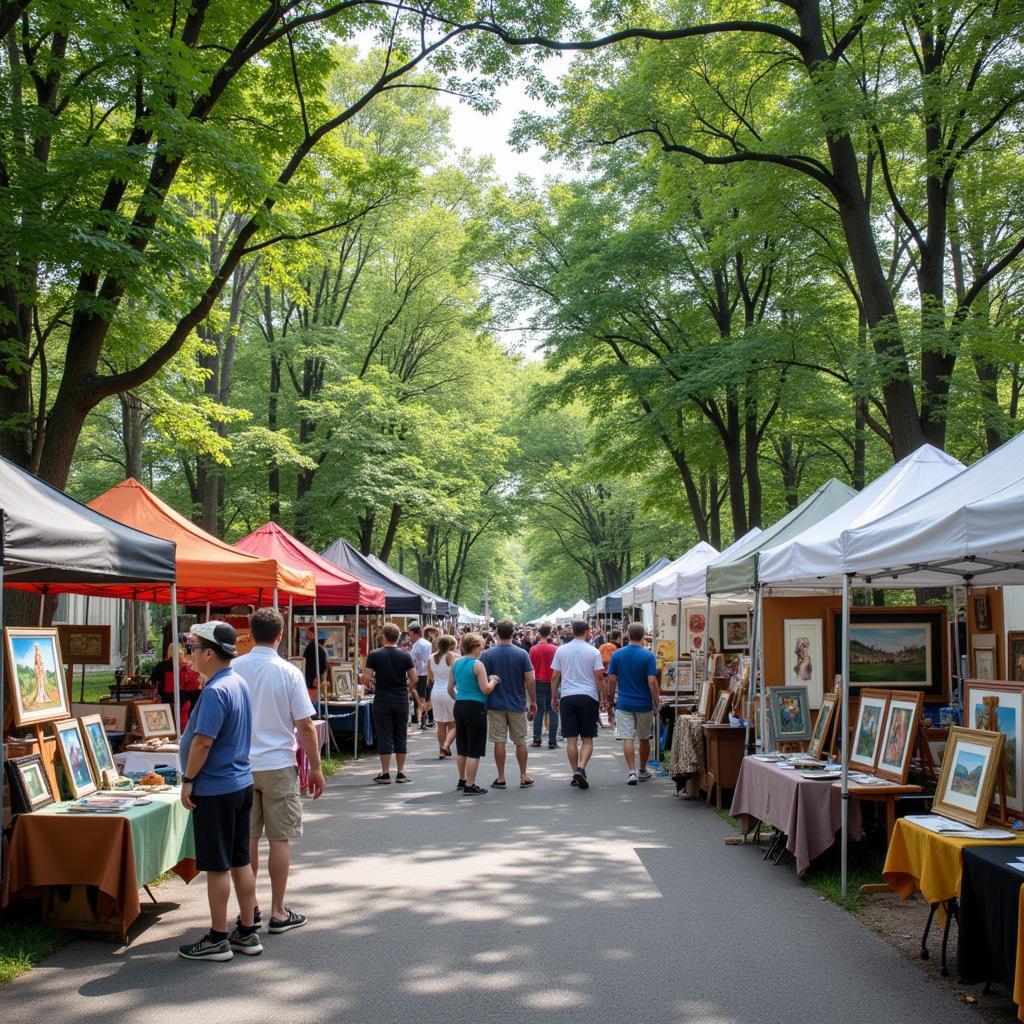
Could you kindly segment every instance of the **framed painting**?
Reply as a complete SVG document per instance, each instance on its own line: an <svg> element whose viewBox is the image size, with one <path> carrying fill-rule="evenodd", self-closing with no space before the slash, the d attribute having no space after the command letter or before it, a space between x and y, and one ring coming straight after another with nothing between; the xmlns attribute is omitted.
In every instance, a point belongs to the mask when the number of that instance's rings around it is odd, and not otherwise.
<svg viewBox="0 0 1024 1024"><path fill-rule="evenodd" d="M330 684L328 698L334 700L340 700L355 699L356 695L354 672L351 666L345 666L331 665L330 670Z"/></svg>
<svg viewBox="0 0 1024 1024"><path fill-rule="evenodd" d="M992 627L989 599L987 594L977 594L972 597L975 625L976 629L980 632L988 632Z"/></svg>
<svg viewBox="0 0 1024 1024"><path fill-rule="evenodd" d="M875 772L880 777L904 786L908 776L917 733L920 723L923 694L904 694L895 693L890 696Z"/></svg>
<svg viewBox="0 0 1024 1024"><path fill-rule="evenodd" d="M177 735L177 730L175 726L173 708L168 704L158 704L137 704L136 711L141 735L146 739L173 737Z"/></svg>
<svg viewBox="0 0 1024 1024"><path fill-rule="evenodd" d="M53 723L58 749L69 789L74 799L94 793L97 789L97 784L88 755L80 724L75 718Z"/></svg>
<svg viewBox="0 0 1024 1024"><path fill-rule="evenodd" d="M1024 631L1010 631L1007 635L1007 669L1006 674L1009 680L1017 682L1024 682Z"/></svg>
<svg viewBox="0 0 1024 1024"><path fill-rule="evenodd" d="M785 664L787 685L802 685L807 687L811 708L820 707L824 695L823 632L822 619L788 619L783 622Z"/></svg>
<svg viewBox="0 0 1024 1024"><path fill-rule="evenodd" d="M720 650L725 651L740 651L748 649L749 643L748 617L744 615L722 615L719 620L720 626Z"/></svg>
<svg viewBox="0 0 1024 1024"><path fill-rule="evenodd" d="M993 634L981 635L974 635L970 637L972 668L974 677L981 680L995 680L997 674L996 667L996 638Z"/></svg>
<svg viewBox="0 0 1024 1024"><path fill-rule="evenodd" d="M731 696L730 691L722 691L719 694L710 718L713 723L719 724L723 724L727 722Z"/></svg>
<svg viewBox="0 0 1024 1024"><path fill-rule="evenodd" d="M884 728L887 720L887 710L890 696L889 692L866 689L860 691L860 701L848 761L851 768L870 773L874 773Z"/></svg>
<svg viewBox="0 0 1024 1024"><path fill-rule="evenodd" d="M1024 738L1024 682L995 682L984 680L967 679L964 683L963 706L965 725L972 729L990 731L997 728L1005 737L1004 748L1007 770L1007 808L1019 814L1024 814L1024 767L1020 755L1021 745ZM990 722L988 709L982 700L987 697L998 698L997 723Z"/></svg>
<svg viewBox="0 0 1024 1024"><path fill-rule="evenodd" d="M663 668L661 677L660 688L663 693L694 694L694 681L693 662L689 660L680 660L667 663Z"/></svg>
<svg viewBox="0 0 1024 1024"><path fill-rule="evenodd" d="M109 665L111 661L111 627L107 625L79 625L61 624L57 626L61 650L66 665Z"/></svg>
<svg viewBox="0 0 1024 1024"><path fill-rule="evenodd" d="M808 755L815 758L821 758L825 752L824 746L832 727L832 723L839 706L839 700L837 694L831 692L824 695L811 736L808 748Z"/></svg>
<svg viewBox="0 0 1024 1024"><path fill-rule="evenodd" d="M932 808L934 812L963 822L974 828L980 828L987 817L1002 760L1005 739L1001 732L986 732L954 726L950 728L949 737L944 755Z"/></svg>
<svg viewBox="0 0 1024 1024"><path fill-rule="evenodd" d="M850 628L850 684L852 691L862 687L921 690L927 699L947 699L949 691L943 639L946 635L946 612L942 607L925 606L913 608L854 610ZM834 671L841 672L842 634L842 615L834 611Z"/></svg>
<svg viewBox="0 0 1024 1024"><path fill-rule="evenodd" d="M48 776L38 753L10 759L5 762L11 797L11 810L13 814L27 813L55 803L55 798L50 786Z"/></svg>
<svg viewBox="0 0 1024 1024"><path fill-rule="evenodd" d="M117 774L112 751L105 732L102 717L98 714L81 717L80 720L90 761L92 765L96 779L103 780L105 771Z"/></svg>
<svg viewBox="0 0 1024 1024"><path fill-rule="evenodd" d="M770 708L775 742L808 741L812 734L808 688L804 686L778 686L770 688L771 700Z"/></svg>
<svg viewBox="0 0 1024 1024"><path fill-rule="evenodd" d="M716 691L713 683L711 679L706 679L702 682L698 707L698 713L705 718L709 718L714 706L714 695Z"/></svg>
<svg viewBox="0 0 1024 1024"><path fill-rule="evenodd" d="M15 726L33 725L66 718L71 714L57 628L5 627L4 632L4 647Z"/></svg>

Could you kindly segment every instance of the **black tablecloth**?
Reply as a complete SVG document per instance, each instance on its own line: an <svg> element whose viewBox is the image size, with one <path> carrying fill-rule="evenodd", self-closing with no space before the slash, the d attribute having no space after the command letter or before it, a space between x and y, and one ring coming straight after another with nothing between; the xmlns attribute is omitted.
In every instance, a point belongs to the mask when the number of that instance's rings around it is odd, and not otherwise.
<svg viewBox="0 0 1024 1024"><path fill-rule="evenodd" d="M1020 856L1020 848L974 847L963 850L958 939L958 973L966 983L993 981L1003 984L1012 994L1015 975L1020 891L1024 878L1024 873L1008 866Z"/></svg>

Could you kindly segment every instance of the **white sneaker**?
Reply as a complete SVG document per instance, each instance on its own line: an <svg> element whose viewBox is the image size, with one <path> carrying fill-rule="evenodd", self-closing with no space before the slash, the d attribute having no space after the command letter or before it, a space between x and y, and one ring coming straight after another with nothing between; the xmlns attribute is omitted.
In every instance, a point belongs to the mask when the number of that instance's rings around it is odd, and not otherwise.
<svg viewBox="0 0 1024 1024"><path fill-rule="evenodd" d="M629 772L627 779L627 785L634 786L637 784L638 778L636 772Z"/></svg>

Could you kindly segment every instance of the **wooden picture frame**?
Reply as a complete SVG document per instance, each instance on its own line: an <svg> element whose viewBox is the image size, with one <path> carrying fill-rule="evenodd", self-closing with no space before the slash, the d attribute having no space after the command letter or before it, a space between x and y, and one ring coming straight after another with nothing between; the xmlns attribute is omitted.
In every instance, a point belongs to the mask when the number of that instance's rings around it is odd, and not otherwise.
<svg viewBox="0 0 1024 1024"><path fill-rule="evenodd" d="M840 704L839 697L836 693L831 692L824 695L811 736L807 752L809 756L820 759L825 752L824 747L827 739L831 733L833 721Z"/></svg>
<svg viewBox="0 0 1024 1024"><path fill-rule="evenodd" d="M777 743L790 742L801 742L809 740L812 732L810 716L809 692L807 686L777 686L768 688L771 695L770 710L774 736Z"/></svg>
<svg viewBox="0 0 1024 1024"><path fill-rule="evenodd" d="M970 638L970 671L975 679L994 681L997 676L997 637L993 634L972 634Z"/></svg>
<svg viewBox="0 0 1024 1024"><path fill-rule="evenodd" d="M703 717L707 719L713 710L715 689L714 682L710 679L706 679L702 682L698 707L698 713Z"/></svg>
<svg viewBox="0 0 1024 1024"><path fill-rule="evenodd" d="M350 666L330 665L330 681L328 699L337 700L355 699L357 695L354 669Z"/></svg>
<svg viewBox="0 0 1024 1024"><path fill-rule="evenodd" d="M60 722L54 722L52 727L57 740L57 748L64 771L65 780L74 800L95 792L98 788L96 778L87 752L86 743L78 720L70 718Z"/></svg>
<svg viewBox="0 0 1024 1024"><path fill-rule="evenodd" d="M731 698L731 692L722 690L719 694L710 718L710 721L716 724L725 724L728 720L728 715Z"/></svg>
<svg viewBox="0 0 1024 1024"><path fill-rule="evenodd" d="M694 665L690 659L681 659L666 663L662 671L660 682L660 689L662 693L669 694L691 695L695 694L694 683Z"/></svg>
<svg viewBox="0 0 1024 1024"><path fill-rule="evenodd" d="M964 722L966 728L984 730L992 728L992 724L988 723L983 698L995 696L998 700L998 729L1005 737L1004 752L1007 774L1006 801L1008 809L1019 815L1024 814L1024 763L1020 755L1024 738L1024 682L995 681L968 679L963 684L963 700Z"/></svg>
<svg viewBox="0 0 1024 1024"><path fill-rule="evenodd" d="M57 629L65 665L109 665L111 661L111 625L91 625L57 624Z"/></svg>
<svg viewBox="0 0 1024 1024"><path fill-rule="evenodd" d="M112 771L117 774L113 753L108 740L101 714L79 717L87 751L97 780L103 780L106 772Z"/></svg>
<svg viewBox="0 0 1024 1024"><path fill-rule="evenodd" d="M972 602L975 627L978 632L984 633L989 631L992 627L990 607L989 599L987 593L981 593L972 595Z"/></svg>
<svg viewBox="0 0 1024 1024"><path fill-rule="evenodd" d="M1024 631L1009 631L1007 635L1006 668L1005 674L1007 681L1024 682Z"/></svg>
<svg viewBox="0 0 1024 1024"><path fill-rule="evenodd" d="M825 671L823 653L823 621L818 618L786 619L783 623L783 647L785 660L787 685L803 685L808 687L811 709L820 707L824 694Z"/></svg>
<svg viewBox="0 0 1024 1024"><path fill-rule="evenodd" d="M848 763L851 768L873 774L875 770L883 734L887 720L887 714L890 691L867 689L860 689L859 703L856 721L850 744Z"/></svg>
<svg viewBox="0 0 1024 1024"><path fill-rule="evenodd" d="M11 627L3 629L4 653L14 724L19 727L41 724L70 717L70 705L58 632L56 628Z"/></svg>
<svg viewBox="0 0 1024 1024"><path fill-rule="evenodd" d="M902 785L906 783L921 721L921 711L924 697L922 693L908 694L892 692L887 706L885 728L878 750L875 772L877 776Z"/></svg>
<svg viewBox="0 0 1024 1024"><path fill-rule="evenodd" d="M748 615L719 615L720 651L744 651L749 649L749 628Z"/></svg>
<svg viewBox="0 0 1024 1024"><path fill-rule="evenodd" d="M24 756L7 759L5 763L11 797L11 814L29 813L57 802L50 785L48 775L39 754L30 754Z"/></svg>
<svg viewBox="0 0 1024 1024"><path fill-rule="evenodd" d="M177 737L177 729L175 725L173 708L168 703L136 704L136 713L140 735L145 739Z"/></svg>
<svg viewBox="0 0 1024 1024"><path fill-rule="evenodd" d="M965 823L974 828L982 828L988 815L999 773L1003 769L1004 737L1002 733L974 730L954 726L950 728L932 808L933 812Z"/></svg>

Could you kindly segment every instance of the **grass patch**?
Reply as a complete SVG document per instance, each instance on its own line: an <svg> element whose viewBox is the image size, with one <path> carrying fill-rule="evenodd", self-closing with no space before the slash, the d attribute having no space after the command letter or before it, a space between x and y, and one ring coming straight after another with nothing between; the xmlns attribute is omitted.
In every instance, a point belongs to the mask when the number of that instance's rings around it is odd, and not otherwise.
<svg viewBox="0 0 1024 1024"><path fill-rule="evenodd" d="M46 926L16 922L0 923L0 987L19 975L27 971L42 959L56 951L66 941L63 933L58 929Z"/></svg>
<svg viewBox="0 0 1024 1024"><path fill-rule="evenodd" d="M711 807L714 813L723 821L738 831L740 831L740 827L738 823L727 810L715 807Z"/></svg>
<svg viewBox="0 0 1024 1024"><path fill-rule="evenodd" d="M841 856L838 844L816 860L804 875L804 881L823 897L852 913L859 913L864 905L858 889L861 885L882 883L881 868L882 861L874 844L868 841L849 845L848 852L847 893L845 899L841 894Z"/></svg>
<svg viewBox="0 0 1024 1024"><path fill-rule="evenodd" d="M341 770L344 762L342 758L335 756L322 757L321 764L325 778L329 778Z"/></svg>

